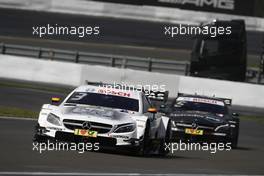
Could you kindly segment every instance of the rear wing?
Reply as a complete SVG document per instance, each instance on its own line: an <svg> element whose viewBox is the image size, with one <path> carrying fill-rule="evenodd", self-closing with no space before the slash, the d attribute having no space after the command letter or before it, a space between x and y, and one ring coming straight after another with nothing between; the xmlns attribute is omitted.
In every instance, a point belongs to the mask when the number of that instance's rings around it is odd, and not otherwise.
<svg viewBox="0 0 264 176"><path fill-rule="evenodd" d="M231 106L232 104L232 99L227 98L215 97L214 95L212 96L207 96L196 94L198 93L193 94L179 93L178 93L177 97L182 96L197 96L203 98L209 98L223 101L226 105Z"/></svg>

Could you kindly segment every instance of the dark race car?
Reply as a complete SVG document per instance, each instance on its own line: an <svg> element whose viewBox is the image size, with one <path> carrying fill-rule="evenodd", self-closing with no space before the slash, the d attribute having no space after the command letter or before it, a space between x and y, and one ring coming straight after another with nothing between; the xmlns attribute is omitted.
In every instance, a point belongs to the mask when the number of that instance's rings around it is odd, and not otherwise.
<svg viewBox="0 0 264 176"><path fill-rule="evenodd" d="M172 137L174 141L199 142L218 142L229 143L233 149L237 147L239 132L239 121L238 114L235 113L231 114L228 106L231 106L231 100L213 97L194 95L182 94L178 94L178 96L173 102L168 113L172 121Z"/></svg>

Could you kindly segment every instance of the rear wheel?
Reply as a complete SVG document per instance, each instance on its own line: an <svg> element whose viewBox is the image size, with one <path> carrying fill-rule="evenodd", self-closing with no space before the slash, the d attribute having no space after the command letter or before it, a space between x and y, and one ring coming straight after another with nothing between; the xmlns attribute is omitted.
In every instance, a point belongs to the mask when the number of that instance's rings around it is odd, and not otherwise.
<svg viewBox="0 0 264 176"><path fill-rule="evenodd" d="M159 150L159 154L163 156L167 156L165 155L169 154L169 149L166 148L166 144L167 146L170 141L171 143L171 137L172 133L171 128L171 121L169 121L168 124L166 131L166 133L165 137L161 142Z"/></svg>

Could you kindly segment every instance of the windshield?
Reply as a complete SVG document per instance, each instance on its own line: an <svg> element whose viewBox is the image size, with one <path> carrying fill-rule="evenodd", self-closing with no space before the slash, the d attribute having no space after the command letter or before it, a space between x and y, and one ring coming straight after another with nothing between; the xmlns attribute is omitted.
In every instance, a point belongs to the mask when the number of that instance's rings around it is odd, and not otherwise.
<svg viewBox="0 0 264 176"><path fill-rule="evenodd" d="M106 107L111 108L121 109L138 112L139 110L139 104L137 99L133 99L125 97L117 96L102 94L93 93L83 92L74 92L69 98L66 102L67 103L81 104L86 105L90 105Z"/></svg>
<svg viewBox="0 0 264 176"><path fill-rule="evenodd" d="M211 104L197 102L185 101L176 101L173 108L174 111L200 111L207 112L215 114L221 114L223 115L227 113L227 111L225 107L224 106Z"/></svg>
<svg viewBox="0 0 264 176"><path fill-rule="evenodd" d="M229 54L229 55L233 53L238 51L240 48L239 42L230 40L213 40L209 39L211 40L204 40L202 41L203 45L201 45L203 54L207 55L208 56L212 56L222 54Z"/></svg>

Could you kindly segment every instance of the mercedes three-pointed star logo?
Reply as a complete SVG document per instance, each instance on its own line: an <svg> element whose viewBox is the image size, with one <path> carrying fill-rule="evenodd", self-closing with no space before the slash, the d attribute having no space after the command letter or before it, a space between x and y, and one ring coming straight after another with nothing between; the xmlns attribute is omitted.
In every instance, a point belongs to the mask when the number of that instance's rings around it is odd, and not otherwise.
<svg viewBox="0 0 264 176"><path fill-rule="evenodd" d="M89 122L85 122L82 124L82 128L85 129L89 130L91 127L91 123Z"/></svg>
<svg viewBox="0 0 264 176"><path fill-rule="evenodd" d="M196 129L197 127L197 125L194 121L191 125L193 129Z"/></svg>

